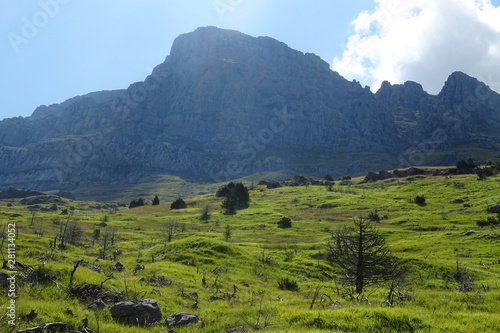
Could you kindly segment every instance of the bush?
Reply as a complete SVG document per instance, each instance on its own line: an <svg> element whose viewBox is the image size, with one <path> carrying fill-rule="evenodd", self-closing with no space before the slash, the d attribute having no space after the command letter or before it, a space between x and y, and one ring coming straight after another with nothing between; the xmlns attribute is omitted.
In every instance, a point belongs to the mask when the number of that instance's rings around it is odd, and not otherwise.
<svg viewBox="0 0 500 333"><path fill-rule="evenodd" d="M329 181L334 181L333 177L329 174L327 174L324 178L324 180Z"/></svg>
<svg viewBox="0 0 500 333"><path fill-rule="evenodd" d="M144 204L144 200L141 198L140 198L136 200L132 200L130 204L129 203L129 208L133 208L141 206L142 206L146 205Z"/></svg>
<svg viewBox="0 0 500 333"><path fill-rule="evenodd" d="M480 220L475 223L480 227L484 227L492 225L500 225L500 212L497 217L490 216L486 219L488 220Z"/></svg>
<svg viewBox="0 0 500 333"><path fill-rule="evenodd" d="M283 278L278 281L278 288L282 290L297 291L299 290L299 287L296 281L292 280L291 280L288 278Z"/></svg>
<svg viewBox="0 0 500 333"><path fill-rule="evenodd" d="M292 227L292 223L290 218L286 217L284 217L278 222L277 223L279 228L285 229L286 228L290 228Z"/></svg>
<svg viewBox="0 0 500 333"><path fill-rule="evenodd" d="M422 206L426 205L426 200L425 196L416 196L414 199L414 203L418 204L418 205Z"/></svg>
<svg viewBox="0 0 500 333"><path fill-rule="evenodd" d="M373 222L380 222L381 220L381 218L378 213L378 210L374 209L376 210L371 211L368 215L368 219Z"/></svg>
<svg viewBox="0 0 500 333"><path fill-rule="evenodd" d="M471 157L466 160L460 160L456 162L456 168L462 170L472 170L478 166Z"/></svg>
<svg viewBox="0 0 500 333"><path fill-rule="evenodd" d="M178 199L172 203L170 208L173 209L182 209L187 208L187 205L183 199L180 198Z"/></svg>

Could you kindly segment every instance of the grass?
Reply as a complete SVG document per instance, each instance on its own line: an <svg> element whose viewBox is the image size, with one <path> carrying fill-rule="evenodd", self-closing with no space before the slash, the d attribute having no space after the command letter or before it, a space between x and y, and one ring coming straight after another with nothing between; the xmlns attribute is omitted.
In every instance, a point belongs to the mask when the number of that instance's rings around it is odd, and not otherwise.
<svg viewBox="0 0 500 333"><path fill-rule="evenodd" d="M57 212L38 213L34 216L17 200L0 200L0 228L10 223L16 223L16 257L19 262L50 275L52 279L40 284L19 281L17 305L17 329L23 329L47 322L62 321L81 327L81 319L88 317L90 328L104 332L156 332L167 329L159 324L149 328L136 328L115 323L107 309L97 312L87 309L87 305L69 296L67 290L74 265L80 259L102 266L103 274L81 266L75 271L73 284L94 283L120 294L126 299L153 298L158 302L164 317L175 312L198 313L203 324L174 328L178 332L223 332L227 327L246 326L271 332L497 332L500 306L500 253L498 249L499 227L478 228L475 222L488 216L486 209L500 200L500 177L491 177L479 182L474 175L450 177L426 176L422 179L401 179L363 184L356 177L351 186L335 185L330 192L325 186L300 186L269 189L259 186L250 191L251 206L232 215L224 215L220 208L220 199L209 193L187 198L188 209L173 211L169 209L171 201L166 190L160 197L161 205L133 208L109 208L101 202L65 200ZM331 231L361 216L366 216L375 209L383 217L378 226L392 251L410 263L411 272L399 290L401 297L390 307L385 302L389 289L388 283L369 287L363 295L349 295L335 279L341 272L322 259ZM69 223L78 225L82 231L81 240L65 249L50 249L51 243L69 217L60 214L61 209L70 207ZM159 193L154 186L122 191L123 199L129 201L141 196L148 200ZM173 220L179 222L171 242L166 241L166 223ZM287 279L297 283L298 291L279 289L279 282ZM276 224L283 216L292 219L292 228L280 229ZM6 312L9 299L4 292L0 297L0 315ZM32 323L22 318L33 308L40 314ZM103 250L103 236L115 234L115 241ZM208 204L210 208L210 219L200 220L201 209ZM426 197L426 205L420 206L411 202L418 194ZM112 271L117 259L126 267L124 272ZM229 241L224 240L225 226L230 226L232 233ZM473 288L465 292L459 291L464 282L470 282ZM198 293L197 309L192 308L195 302L190 292ZM91 238L95 229L100 229L100 240ZM3 330L9 327L4 316L0 322ZM122 254L114 260L111 253L120 249ZM133 272L137 264L146 265L144 270ZM106 215L107 227L98 226ZM319 287L320 291L311 310L315 292ZM464 183L464 187L455 187L456 182ZM6 242L1 253L6 256ZM74 315L63 312L68 307ZM98 258L104 250L106 258ZM453 203L460 198L464 203Z"/></svg>

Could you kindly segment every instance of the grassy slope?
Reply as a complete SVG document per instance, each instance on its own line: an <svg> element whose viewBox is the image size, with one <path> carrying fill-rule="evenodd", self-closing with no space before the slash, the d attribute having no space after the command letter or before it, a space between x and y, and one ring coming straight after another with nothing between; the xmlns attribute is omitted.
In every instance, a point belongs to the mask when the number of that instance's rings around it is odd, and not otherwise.
<svg viewBox="0 0 500 333"><path fill-rule="evenodd" d="M176 332L223 332L224 328L238 325L266 327L266 332L429 332L498 332L500 257L498 228L477 228L475 222L486 217L486 207L500 201L500 178L494 177L478 182L474 176L458 176L453 178L431 177L415 181L401 180L358 185L358 178L351 187L335 185L332 192L322 186L290 187L269 190L259 187L251 191L251 206L231 216L220 214L220 200L209 194L187 200L189 209L171 212L168 203L115 211L95 208L96 203L68 201L59 208L72 206L76 208L70 221L78 223L84 231L83 244L92 245L91 235L106 214L108 219L107 227L101 227L101 234L111 230L118 234L118 241L108 251L119 249L124 251L119 259L126 267L125 273L114 272L114 278L103 284L107 289L126 292L128 298L153 298L157 300L164 316L181 311L198 313L204 325L176 328ZM18 320L19 329L54 321L70 322L79 328L81 318L88 316L91 328L95 329L99 318L101 332L159 332L161 327L141 329L119 325L111 321L108 309L95 314L84 305L68 297L65 291L74 262L82 258L92 263L102 246L99 241L90 248L71 246L63 251L56 251L54 260L42 260L60 226L51 221L59 213L37 213L34 224L30 225L31 216L17 200L0 201L0 219L2 226L15 221L19 232L17 257L20 262L56 272L58 287L49 282L43 285L20 284L17 312L19 317L35 308L41 315L34 321ZM386 217L379 225L392 251L411 262L413 269L404 289L411 297L388 308L384 301L389 287L385 285L369 288L364 296L357 299L344 297L330 277L337 271L319 258L318 253L324 253L329 231L349 222L354 218L367 215L373 208ZM458 261L460 266L473 276L474 291L465 293L458 290L459 284L451 278ZM99 284L106 279L105 275L80 266L74 277L74 284L86 282ZM177 233L171 243L165 243L165 221L174 219L182 223L184 231ZM309 309L315 289L320 284L322 293L341 303L339 307L330 307L328 298ZM299 282L299 292L284 291L277 288L277 280L288 277ZM285 230L278 229L275 224L283 215L292 218L293 228ZM167 284L154 286L138 280L162 275L167 278ZM209 301L209 297L233 292L235 285L237 289L236 297L228 300ZM211 205L211 218L207 221L200 221L200 206ZM422 207L408 201L418 195L425 195L428 204ZM198 310L189 307L195 302L184 295L194 291L199 294ZM229 242L224 241L224 228L230 225L234 233ZM3 293L0 297L0 313L5 313L8 299ZM98 260L107 272L114 261ZM133 269L138 262L147 267L135 275ZM76 316L69 316L61 311L68 306ZM454 183L459 181L465 184L464 188L455 188ZM461 198L469 207L452 202ZM0 324L5 325L5 317Z"/></svg>

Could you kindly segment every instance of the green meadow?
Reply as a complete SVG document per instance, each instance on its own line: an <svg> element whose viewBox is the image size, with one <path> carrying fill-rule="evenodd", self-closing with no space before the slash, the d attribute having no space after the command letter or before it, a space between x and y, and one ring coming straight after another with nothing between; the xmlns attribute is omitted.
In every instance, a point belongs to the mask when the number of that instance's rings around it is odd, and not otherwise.
<svg viewBox="0 0 500 333"><path fill-rule="evenodd" d="M36 281L25 281L18 277L16 288L16 326L9 325L7 287L0 297L0 327L1 332L13 332L51 322L65 322L82 329L82 319L87 318L89 327L96 332L166 332L165 317L176 312L197 313L202 323L174 328L177 333L200 332L224 332L229 328L241 326L264 332L500 332L500 230L498 226L479 227L475 222L496 216L486 210L500 200L500 177L492 177L477 181L476 175L436 176L428 175L364 183L358 177L343 186L339 180L330 188L324 185L289 186L272 189L243 180L250 190L250 206L231 215L223 214L220 199L213 194L220 184L211 186L209 193L184 198L189 207L172 211L169 204L182 193L182 184L177 182L174 193L160 183L142 188L120 189L121 205L94 201L90 191L86 192L84 202L65 199L57 203L57 211L32 212L17 199L0 200L0 219L3 238L1 250L4 260L8 259L8 224L15 224L16 260L35 273ZM334 230L376 211L381 219L376 224L392 253L404 260L410 269L405 279L392 288L392 302L387 302L391 286L390 282L368 286L363 294L358 295L340 281L342 271L325 260L326 246ZM160 323L144 328L121 325L112 319L108 308L98 310L88 309L89 302L81 301L69 295L68 288L85 282L99 285L126 300L153 298L159 305L164 317ZM280 289L279 284L284 279L296 282L299 290ZM140 196L149 204L129 210L128 203ZM291 218L292 228L279 229L276 223L283 217ZM100 266L102 273L76 263L81 260ZM62 247L58 236L63 232L73 234ZM426 205L418 205L413 202L416 196L425 196ZM39 314L33 321L24 317L34 308ZM119 272L110 267L121 261L125 269ZM204 192L201 185L193 184L190 192ZM151 201L158 193L161 205L150 205ZM208 219L200 219L203 209L210 211ZM172 227L172 240L168 242L168 226ZM40 207L51 207L54 203L41 203ZM145 266L143 270L134 270L137 264Z"/></svg>

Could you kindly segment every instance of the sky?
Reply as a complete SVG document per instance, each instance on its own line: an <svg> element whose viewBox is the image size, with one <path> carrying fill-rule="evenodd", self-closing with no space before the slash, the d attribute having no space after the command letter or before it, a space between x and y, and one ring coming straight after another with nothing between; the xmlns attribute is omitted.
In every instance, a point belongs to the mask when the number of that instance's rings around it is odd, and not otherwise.
<svg viewBox="0 0 500 333"><path fill-rule="evenodd" d="M427 92L437 94L450 73L457 70L463 71L482 80L500 92L500 0L272 0L30 0L26 1L1 1L0 7L0 119L19 116L28 117L37 106L59 103L69 98L95 91L127 88L133 82L142 81L169 53L173 41L178 35L192 31L201 26L213 26L237 30L253 36L267 36L275 38L300 51L314 53L330 64L331 68L350 80L356 79L376 91L384 79L394 84L412 80L421 83Z"/></svg>

